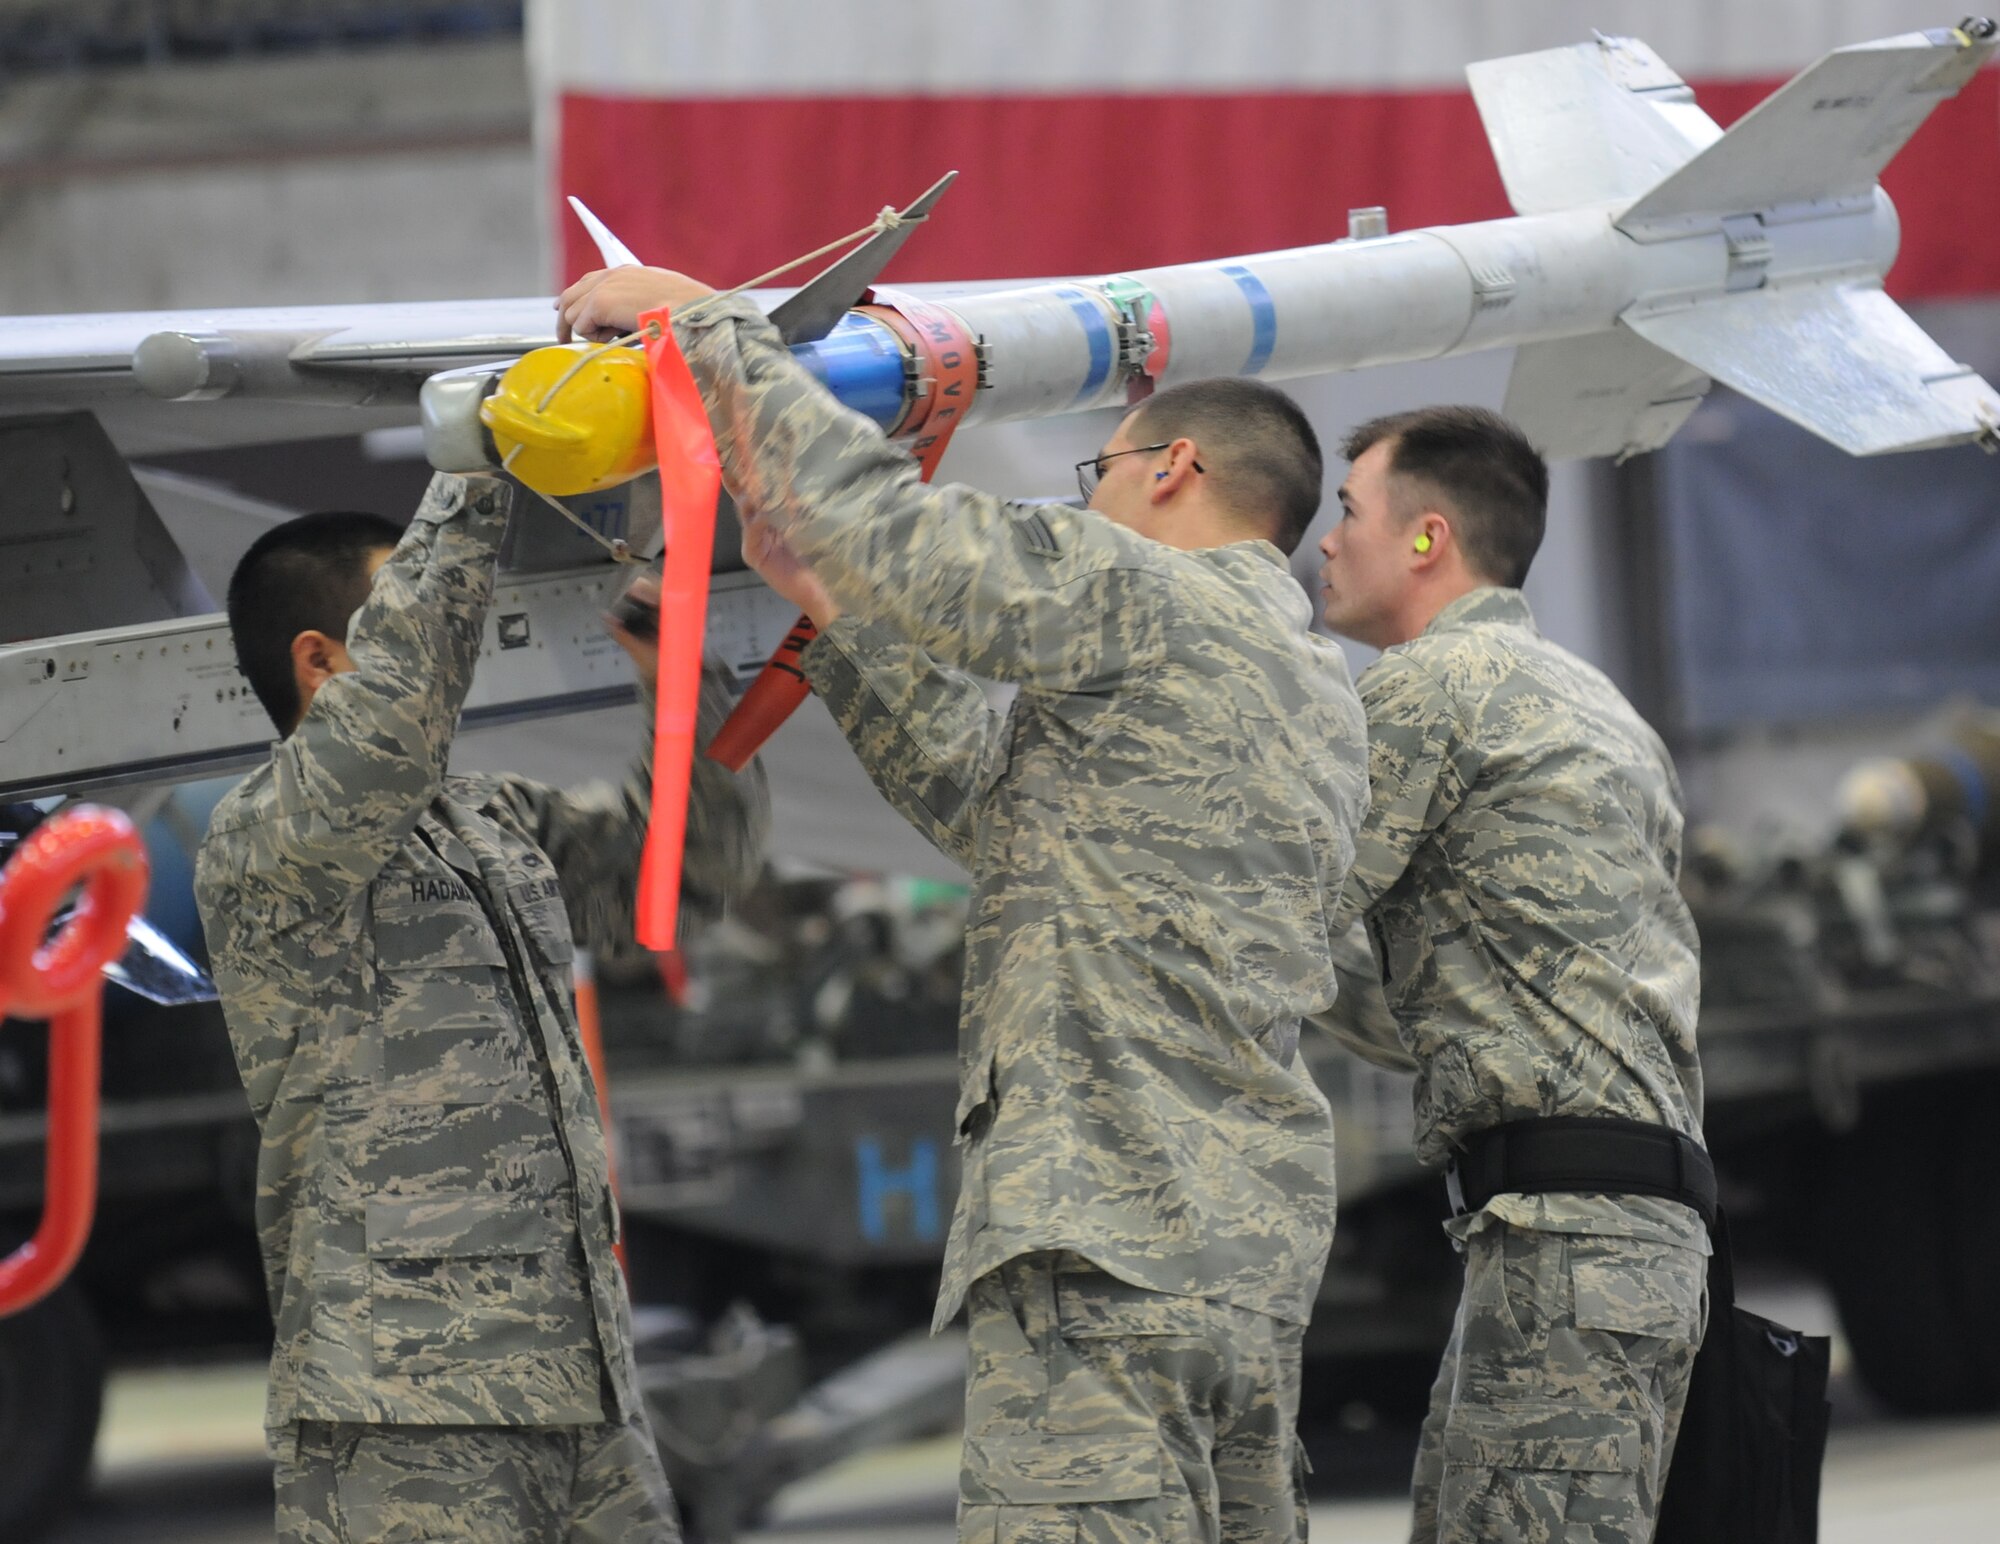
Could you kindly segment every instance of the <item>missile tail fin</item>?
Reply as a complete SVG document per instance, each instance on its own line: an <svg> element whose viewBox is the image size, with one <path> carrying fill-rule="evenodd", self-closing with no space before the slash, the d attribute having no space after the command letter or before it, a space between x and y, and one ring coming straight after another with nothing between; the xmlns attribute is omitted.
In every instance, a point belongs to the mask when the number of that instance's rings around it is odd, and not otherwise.
<svg viewBox="0 0 2000 1544"><path fill-rule="evenodd" d="M1596 334L1523 345L1517 349L1503 410L1545 457L1553 460L1606 456L1620 459L1659 447L1668 441L1699 403L1711 383L1706 374L1621 326Z"/></svg>
<svg viewBox="0 0 2000 1544"><path fill-rule="evenodd" d="M1466 69L1469 82L1512 206L1522 215L1546 213L1598 203L1623 203L1639 197L1688 162L1722 133L1698 107L1685 83L1645 44L1635 39L1600 37L1595 42L1475 63Z"/></svg>
<svg viewBox="0 0 2000 1544"><path fill-rule="evenodd" d="M1989 445L2000 443L2000 394L1973 370L1952 360L1897 304L1874 285L1812 285L1773 291L1749 291L1679 310L1647 316L1629 312L1621 321L1641 338L1855 455L1881 454L1976 440Z"/></svg>
<svg viewBox="0 0 2000 1544"><path fill-rule="evenodd" d="M1834 204L1870 199L1881 171L1939 103L1956 94L1995 50L1992 36L1940 28L1838 49L1821 58L1731 127L1723 137L1636 200L1619 218L1619 227L1640 240L1715 224L1722 217L1789 206Z"/></svg>

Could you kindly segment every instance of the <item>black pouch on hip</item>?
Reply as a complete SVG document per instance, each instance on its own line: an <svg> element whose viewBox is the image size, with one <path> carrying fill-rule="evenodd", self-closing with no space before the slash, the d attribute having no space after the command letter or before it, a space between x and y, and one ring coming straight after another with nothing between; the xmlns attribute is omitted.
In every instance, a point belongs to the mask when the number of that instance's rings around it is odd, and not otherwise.
<svg viewBox="0 0 2000 1544"><path fill-rule="evenodd" d="M1664 1490L1655 1544L1816 1544L1820 1482L1828 1428L1829 1339L1788 1329L1736 1305L1727 1224L1718 1213L1712 1228L1708 1330L1694 1364L1690 1388Z"/></svg>

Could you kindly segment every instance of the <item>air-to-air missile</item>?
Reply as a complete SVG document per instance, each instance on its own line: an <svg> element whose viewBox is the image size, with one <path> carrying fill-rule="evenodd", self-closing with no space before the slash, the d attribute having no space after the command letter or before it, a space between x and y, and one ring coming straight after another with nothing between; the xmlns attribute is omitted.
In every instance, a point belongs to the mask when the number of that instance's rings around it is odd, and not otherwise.
<svg viewBox="0 0 2000 1544"><path fill-rule="evenodd" d="M1468 73L1516 218L1391 233L1379 210L1353 213L1347 239L1285 251L972 294L875 295L876 305L806 319L774 314L799 356L839 398L898 436L937 430L941 416L970 425L1135 402L1155 386L1216 374L1290 378L1511 346L1518 350L1504 408L1550 456L1628 455L1664 444L1716 379L1858 455L1976 440L2000 447L2000 395L1973 371L1953 362L1881 289L1899 242L1895 211L1876 178L1934 107L1964 85L1995 49L1995 23L1971 18L1960 25L1837 49L1812 65L1725 133L1695 105L1690 90L1645 44L1621 37L1471 65ZM467 457L466 383L439 382L431 395L432 449L446 462Z"/></svg>

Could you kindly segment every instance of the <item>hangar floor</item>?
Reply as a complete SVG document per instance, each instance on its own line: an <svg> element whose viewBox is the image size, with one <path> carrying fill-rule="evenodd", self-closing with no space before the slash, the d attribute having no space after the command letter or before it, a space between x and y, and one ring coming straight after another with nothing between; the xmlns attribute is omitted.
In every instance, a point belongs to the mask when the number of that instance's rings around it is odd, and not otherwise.
<svg viewBox="0 0 2000 1544"><path fill-rule="evenodd" d="M233 1366L126 1374L112 1383L93 1494L52 1544L264 1544L270 1539L269 1473L259 1438L263 1377L261 1367ZM1872 1544L1918 1539L1930 1544L2000 1544L2000 1419L1908 1422L1883 1415L1847 1373L1836 1371L1835 1420L1824 1493L1821 1544ZM942 1438L866 1455L791 1488L746 1544L933 1544L950 1538L956 1475L956 1438ZM1317 1474L1313 1534L1347 1544L1402 1544L1408 1522L1403 1492L1413 1431L1309 1433ZM1813 1330L1827 1327L1831 1308L1810 1289L1774 1284L1745 1299L1760 1310Z"/></svg>

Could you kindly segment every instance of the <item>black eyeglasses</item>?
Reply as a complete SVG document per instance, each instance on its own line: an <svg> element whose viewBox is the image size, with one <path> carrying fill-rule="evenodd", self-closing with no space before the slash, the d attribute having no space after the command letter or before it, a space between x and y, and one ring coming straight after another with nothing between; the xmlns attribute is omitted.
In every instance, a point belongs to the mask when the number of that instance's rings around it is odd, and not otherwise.
<svg viewBox="0 0 2000 1544"><path fill-rule="evenodd" d="M1168 449L1173 442L1165 442L1096 456L1075 464L1079 489L1087 505L1104 473L1104 463L1125 455L1155 452ZM1197 473L1205 471L1200 463L1196 461L1191 464Z"/></svg>

